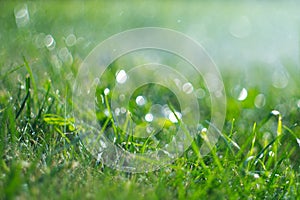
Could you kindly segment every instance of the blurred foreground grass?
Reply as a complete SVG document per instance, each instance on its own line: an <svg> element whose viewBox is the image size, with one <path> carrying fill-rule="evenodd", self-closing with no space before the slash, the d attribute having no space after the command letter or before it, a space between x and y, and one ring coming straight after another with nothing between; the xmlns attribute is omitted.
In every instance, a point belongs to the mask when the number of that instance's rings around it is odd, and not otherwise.
<svg viewBox="0 0 300 200"><path fill-rule="evenodd" d="M298 34L296 25L297 19L295 3L264 2L260 4L231 2L227 3L214 2L192 3L177 1L135 3L80 1L71 2L43 1L21 3L1 0L0 11L0 79L0 153L1 157L0 170L0 199L42 199L99 199L169 199L173 198L184 199L210 198L215 199L236 199L240 198L259 199L297 199L300 195L299 177L300 121L299 65L298 60L299 52L294 52L298 47L291 46ZM227 95L227 112L225 125L218 143L206 157L200 159L192 148L173 163L157 171L141 174L132 174L116 171L104 166L83 147L73 126L72 109L72 89L79 65L85 57L97 44L113 34L132 28L146 26L159 26L174 29L190 35L203 45L219 67L222 74ZM242 32L247 28L247 22L243 28L236 28L233 20L244 15L248 16L252 23L251 31ZM281 31L267 24L276 21L283 26ZM261 48L258 52L255 46L267 46L265 52ZM203 142L200 136L194 141L198 145ZM260 25L266 28L260 31L256 29ZM274 49L269 52L271 43ZM281 43L278 39L287 40ZM286 7L286 11L279 10Z"/></svg>

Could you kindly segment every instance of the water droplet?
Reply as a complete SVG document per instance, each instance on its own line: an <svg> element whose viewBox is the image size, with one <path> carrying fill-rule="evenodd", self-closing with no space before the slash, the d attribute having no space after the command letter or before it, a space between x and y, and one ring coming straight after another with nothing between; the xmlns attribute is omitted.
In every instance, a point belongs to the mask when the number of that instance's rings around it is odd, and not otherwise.
<svg viewBox="0 0 300 200"><path fill-rule="evenodd" d="M53 35L46 35L44 39L44 43L46 47L50 50L53 50L55 48L56 44L55 40L54 39L52 36Z"/></svg>
<svg viewBox="0 0 300 200"><path fill-rule="evenodd" d="M257 108L262 108L265 104L266 103L265 96L264 94L258 94L255 98L255 99L254 103Z"/></svg>
<svg viewBox="0 0 300 200"><path fill-rule="evenodd" d="M168 117L169 120L174 123L178 123L177 117L179 120L182 118L182 114L176 111L175 113L171 112Z"/></svg>
<svg viewBox="0 0 300 200"><path fill-rule="evenodd" d="M187 95L188 94L192 93L194 89L192 84L189 82L185 83L182 87L183 93L184 91Z"/></svg>
<svg viewBox="0 0 300 200"><path fill-rule="evenodd" d="M146 101L144 97L142 96L138 96L136 99L136 104L140 106L141 106L145 105Z"/></svg>
<svg viewBox="0 0 300 200"><path fill-rule="evenodd" d="M259 174L255 173L254 172L253 176L256 180L257 179L260 177Z"/></svg>
<svg viewBox="0 0 300 200"><path fill-rule="evenodd" d="M238 100L241 101L245 100L247 98L248 94L247 90L245 88L241 88L243 89L240 91L239 97L238 95Z"/></svg>
<svg viewBox="0 0 300 200"><path fill-rule="evenodd" d="M105 88L104 90L104 94L107 95L108 95L110 91L109 88Z"/></svg>
<svg viewBox="0 0 300 200"><path fill-rule="evenodd" d="M147 113L145 116L145 120L148 122L152 122L154 118L154 117L151 113Z"/></svg>
<svg viewBox="0 0 300 200"><path fill-rule="evenodd" d="M271 113L272 114L276 116L280 115L280 112L276 110L272 110Z"/></svg>
<svg viewBox="0 0 300 200"><path fill-rule="evenodd" d="M23 5L19 5L15 7L14 11L15 19L17 26L17 27L21 28L19 27L23 27L25 26L29 23L30 19L27 5L25 4L21 4Z"/></svg>
<svg viewBox="0 0 300 200"><path fill-rule="evenodd" d="M127 75L125 71L124 70L120 70L116 75L116 81L121 84L125 83L127 79Z"/></svg>

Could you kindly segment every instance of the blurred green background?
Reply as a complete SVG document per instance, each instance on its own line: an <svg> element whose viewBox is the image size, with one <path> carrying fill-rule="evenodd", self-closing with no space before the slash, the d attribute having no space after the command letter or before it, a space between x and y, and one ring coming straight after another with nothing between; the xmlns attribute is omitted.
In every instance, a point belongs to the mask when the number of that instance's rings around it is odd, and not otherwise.
<svg viewBox="0 0 300 200"><path fill-rule="evenodd" d="M71 91L80 63L97 44L114 34L133 28L153 26L173 29L189 36L201 44L219 68L225 81L225 88L228 94L229 102L228 106L231 107L230 98L234 100L232 110L238 110L236 102L245 89L249 97L240 102L247 108L263 109L264 110L277 109L285 115L290 115L290 104L294 110L298 108L300 99L298 91L300 70L299 63L299 18L297 1L274 2L266 1L230 1L226 2L216 1L162 1L145 2L137 1L124 2L118 1L28 1L0 1L0 8L0 60L1 84L0 88L3 93L14 93L16 84L21 79L18 74L26 75L25 67L19 69L8 78L4 78L9 71L21 65L24 56L31 67L38 86L50 79L55 88L63 94L68 86ZM240 112L230 112L228 118L239 116ZM242 112L248 112L245 108Z"/></svg>
<svg viewBox="0 0 300 200"><path fill-rule="evenodd" d="M128 29L140 27L155 26L173 29L184 33L201 43L218 66L241 68L261 62L272 67L286 61L296 65L299 58L299 18L297 1L273 2L265 1L261 2L255 1L229 1L225 2L217 1L162 1L145 2L135 1L112 1L108 2L96 1L31 1L27 2L11 1L1 1L1 33L0 37L1 43L1 57L6 58L5 66L17 61L22 54L33 59L44 55L45 36L51 35L57 44L51 53L53 54L66 46L72 54L74 60L84 58L88 52L100 42L112 35Z"/></svg>

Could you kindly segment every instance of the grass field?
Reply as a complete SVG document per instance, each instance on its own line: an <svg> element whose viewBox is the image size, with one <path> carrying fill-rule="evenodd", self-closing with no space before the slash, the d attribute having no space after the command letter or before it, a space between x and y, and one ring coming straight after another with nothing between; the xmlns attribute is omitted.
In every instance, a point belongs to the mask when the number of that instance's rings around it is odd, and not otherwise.
<svg viewBox="0 0 300 200"><path fill-rule="evenodd" d="M0 199L300 199L300 115L299 20L297 7L298 3L292 1L285 4L278 2L217 2L187 2L175 1L134 3L116 2L75 1L57 2L32 1L21 3L14 1L0 1ZM202 88L199 99L201 119L198 132L191 146L179 157L172 162L153 172L133 173L116 170L107 166L89 151L79 137L80 128L74 124L72 91L80 64L95 46L112 35L129 29L150 26L162 27L177 30L191 37L202 45L219 68L223 79L227 99L225 123L217 143L206 156L199 156L199 148L205 141L205 130L210 126L210 97L201 76L192 79ZM123 136L117 123L106 113L111 105L105 103L97 108L97 118L113 141L128 152L137 152L154 151L169 142L176 125L164 125L159 135L154 140ZM133 112L133 121L143 124L138 118L155 102L170 101L176 110L180 109L172 91L162 87L148 86L134 92L129 107ZM112 96L104 95L104 88L115 84L115 73L124 65L145 63L140 53L134 61L121 59L112 64L105 76L106 85L100 85L96 94L99 102L102 94L109 101ZM146 110L134 110L136 96L144 90L144 96L150 95ZM164 54L159 54L167 58L167 64L177 66L177 59L171 60Z"/></svg>

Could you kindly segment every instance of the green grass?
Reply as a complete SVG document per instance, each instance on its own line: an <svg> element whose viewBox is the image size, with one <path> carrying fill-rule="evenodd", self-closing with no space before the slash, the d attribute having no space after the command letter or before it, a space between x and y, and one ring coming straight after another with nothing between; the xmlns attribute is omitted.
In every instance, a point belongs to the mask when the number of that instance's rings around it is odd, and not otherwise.
<svg viewBox="0 0 300 200"><path fill-rule="evenodd" d="M98 159L92 156L79 138L80 127L74 126L74 117L72 113L72 89L79 65L91 49L101 41L113 34L131 28L146 26L161 26L183 31L189 28L189 23L178 23L177 18L189 22L198 14L200 18L209 14L211 10L216 9L226 16L222 19L216 15L212 15L221 24L235 15L236 10L234 2L224 7L213 3L203 3L201 7L202 14L192 5L186 5L182 2L165 2L157 8L157 4L138 4L137 9L132 9L130 4L99 3L100 12L93 3L63 3L59 7L57 2L43 3L27 3L30 13L31 21L29 25L20 28L16 26L14 15L15 2L0 2L0 22L4 28L0 30L0 158L0 199L299 199L300 193L300 117L299 70L296 63L290 60L280 60L289 75L288 87L282 88L275 87L273 79L265 76L273 72L266 63L244 61L249 68L227 68L227 63L220 67L226 91L227 101L227 113L223 130L219 130L220 137L218 142L206 156L200 158L197 151L204 142L204 129L200 129L191 147L180 157L158 170L145 173L131 173L118 171L108 167ZM119 138L118 145L125 141L124 149L132 152L136 151L141 152L158 148L153 141L124 136ZM110 104L99 105L97 118L104 125L108 133L121 135L120 127L104 114L104 110ZM64 38L72 32L79 38L83 37L76 44L68 47L73 59L71 63L59 57L59 49L67 46ZM50 34L56 39L56 50L51 51L44 46L40 48L36 47L35 38L39 33ZM209 124L209 96L199 101L204 110L199 111L204 118L201 122L201 128L207 128ZM211 23L207 29L218 42L229 38L218 37L218 29ZM243 101L236 100L242 86L248 90L248 97ZM160 87L153 96L173 96L168 90ZM254 105L258 94L264 94L265 104ZM108 73L107 84L111 86L114 72ZM191 9L190 14L180 10L181 5ZM124 64L120 61L111 67L114 70ZM165 135L171 134L169 126L163 129ZM169 140L163 135L158 138L165 143ZM270 9L276 10L278 4L273 4ZM99 95L103 94L103 88L99 87ZM54 61L57 55L61 65ZM241 8L245 8L243 4L236 4ZM123 12L123 17L117 17ZM176 105L176 99L171 103ZM202 79L197 80L201 85Z"/></svg>

